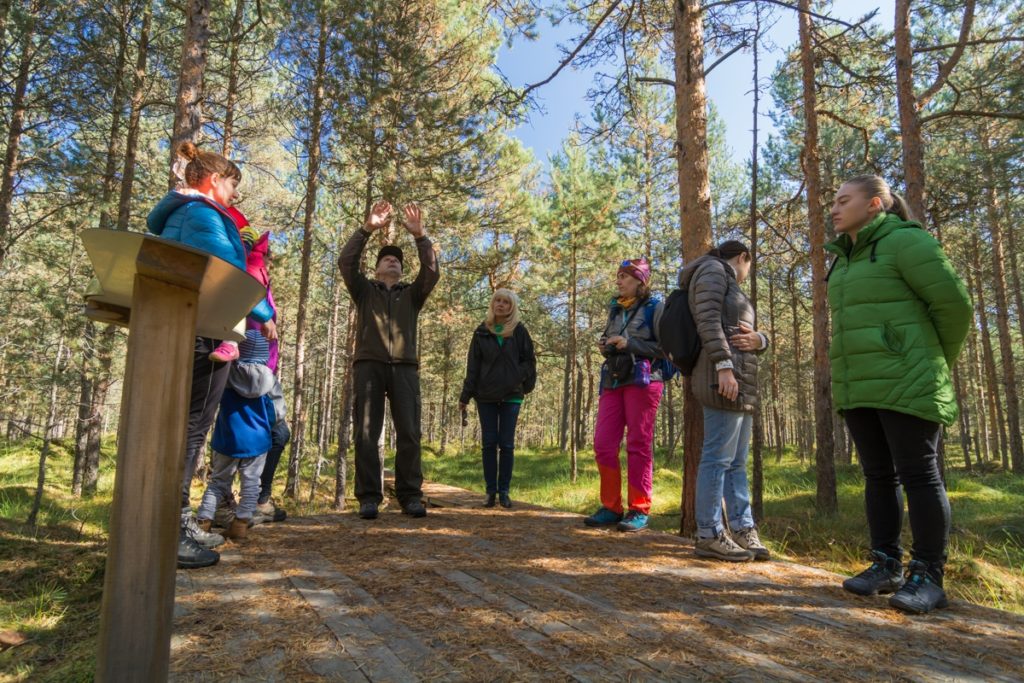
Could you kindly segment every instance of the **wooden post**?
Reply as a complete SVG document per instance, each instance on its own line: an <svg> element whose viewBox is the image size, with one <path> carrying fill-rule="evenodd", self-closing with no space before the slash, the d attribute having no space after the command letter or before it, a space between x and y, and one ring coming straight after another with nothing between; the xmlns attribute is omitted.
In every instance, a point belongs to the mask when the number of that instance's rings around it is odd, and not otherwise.
<svg viewBox="0 0 1024 683"><path fill-rule="evenodd" d="M101 614L96 681L163 681L168 676L180 508L180 490L199 290L210 257L153 240L144 241L136 261L117 459L117 464Z"/></svg>

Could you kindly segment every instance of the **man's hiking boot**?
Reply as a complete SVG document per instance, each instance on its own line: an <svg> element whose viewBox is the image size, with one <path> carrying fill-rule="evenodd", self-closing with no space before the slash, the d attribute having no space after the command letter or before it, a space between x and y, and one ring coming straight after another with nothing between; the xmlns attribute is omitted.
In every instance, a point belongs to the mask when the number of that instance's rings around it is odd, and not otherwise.
<svg viewBox="0 0 1024 683"><path fill-rule="evenodd" d="M732 538L737 545L753 554L754 559L758 561L765 561L769 560L771 556L769 551L760 540L755 526L732 532Z"/></svg>
<svg viewBox="0 0 1024 683"><path fill-rule="evenodd" d="M904 584L901 560L887 556L883 551L873 550L870 554L873 563L858 575L845 579L842 585L846 591L859 595L866 596L881 594L894 593Z"/></svg>
<svg viewBox="0 0 1024 683"><path fill-rule="evenodd" d="M190 537L202 547L210 549L214 548L224 543L224 538L221 534L214 533L209 530L209 520L204 520L206 528L202 528L190 511L181 513L181 529L182 533Z"/></svg>
<svg viewBox="0 0 1024 683"><path fill-rule="evenodd" d="M739 545L723 531L715 537L697 539L695 546L695 553L698 557L702 557L734 562L746 562L752 560L755 555Z"/></svg>
<svg viewBox="0 0 1024 683"><path fill-rule="evenodd" d="M417 518L421 518L427 516L427 511L421 500L411 500L402 504L402 513Z"/></svg>
<svg viewBox="0 0 1024 683"><path fill-rule="evenodd" d="M189 535L182 529L179 535L179 542L177 554L177 568L182 569L193 569L216 565L220 558L220 553L201 546Z"/></svg>
<svg viewBox="0 0 1024 683"><path fill-rule="evenodd" d="M378 518L378 504L371 501L361 502L359 509L359 517L365 520L372 520Z"/></svg>

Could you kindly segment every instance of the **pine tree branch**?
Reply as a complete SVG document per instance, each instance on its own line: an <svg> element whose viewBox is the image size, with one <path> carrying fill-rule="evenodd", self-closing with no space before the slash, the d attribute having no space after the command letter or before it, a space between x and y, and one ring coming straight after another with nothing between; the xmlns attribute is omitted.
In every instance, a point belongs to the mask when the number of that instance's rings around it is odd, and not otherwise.
<svg viewBox="0 0 1024 683"><path fill-rule="evenodd" d="M723 55L704 70L703 75L706 78L711 71L731 56L740 50L749 46L749 42L744 41Z"/></svg>
<svg viewBox="0 0 1024 683"><path fill-rule="evenodd" d="M557 67L548 77L541 81L526 85L523 90L519 93L517 98L521 101L525 99L531 92L551 82L566 67L574 60L593 38L607 19L621 3L622 0L614 0L596 22L587 35L583 37L574 49L561 61Z"/></svg>
<svg viewBox="0 0 1024 683"><path fill-rule="evenodd" d="M1024 120L1024 112L996 112L976 110L958 110L953 109L941 112L930 115L921 117L921 124L928 122L944 118L952 117L979 118L989 118L1013 120Z"/></svg>
<svg viewBox="0 0 1024 683"><path fill-rule="evenodd" d="M1014 42L1024 42L1024 36L1007 36L998 38L987 38L971 40L961 43L950 43L916 48L912 51L916 54L938 51L961 46L967 46L988 45L995 44L999 45Z"/></svg>
<svg viewBox="0 0 1024 683"><path fill-rule="evenodd" d="M939 72L932 85L916 98L916 104L919 112L935 94L942 88L950 74L964 53L973 23L975 4L975 0L967 0L959 36L956 46L949 59L940 65Z"/></svg>

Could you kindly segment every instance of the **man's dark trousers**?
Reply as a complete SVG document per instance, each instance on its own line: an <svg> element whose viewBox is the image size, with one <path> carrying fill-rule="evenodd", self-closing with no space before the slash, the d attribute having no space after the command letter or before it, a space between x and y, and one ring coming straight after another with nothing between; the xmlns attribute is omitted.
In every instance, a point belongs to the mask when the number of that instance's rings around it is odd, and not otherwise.
<svg viewBox="0 0 1024 683"><path fill-rule="evenodd" d="M418 367L412 364L391 364L377 361L365 360L356 362L353 367L355 454L355 494L360 503L371 502L379 504L383 501L383 458L378 446L385 416L385 399L389 400L396 435L395 488L400 504L422 500L421 441L421 400Z"/></svg>

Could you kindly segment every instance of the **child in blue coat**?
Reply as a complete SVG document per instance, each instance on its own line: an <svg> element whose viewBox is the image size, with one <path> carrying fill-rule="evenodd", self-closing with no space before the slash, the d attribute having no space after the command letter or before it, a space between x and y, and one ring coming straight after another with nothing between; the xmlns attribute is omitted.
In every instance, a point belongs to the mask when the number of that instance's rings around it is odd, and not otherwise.
<svg viewBox="0 0 1024 683"><path fill-rule="evenodd" d="M245 537L257 505L266 456L272 445L272 431L276 418L273 393L279 385L267 364L269 359L269 346L258 330L248 330L244 341L239 344L240 357L231 367L213 433L211 474L197 515L199 527L209 532L217 506L230 495L235 472L240 476L240 493L233 520L225 535L229 538L240 539Z"/></svg>

